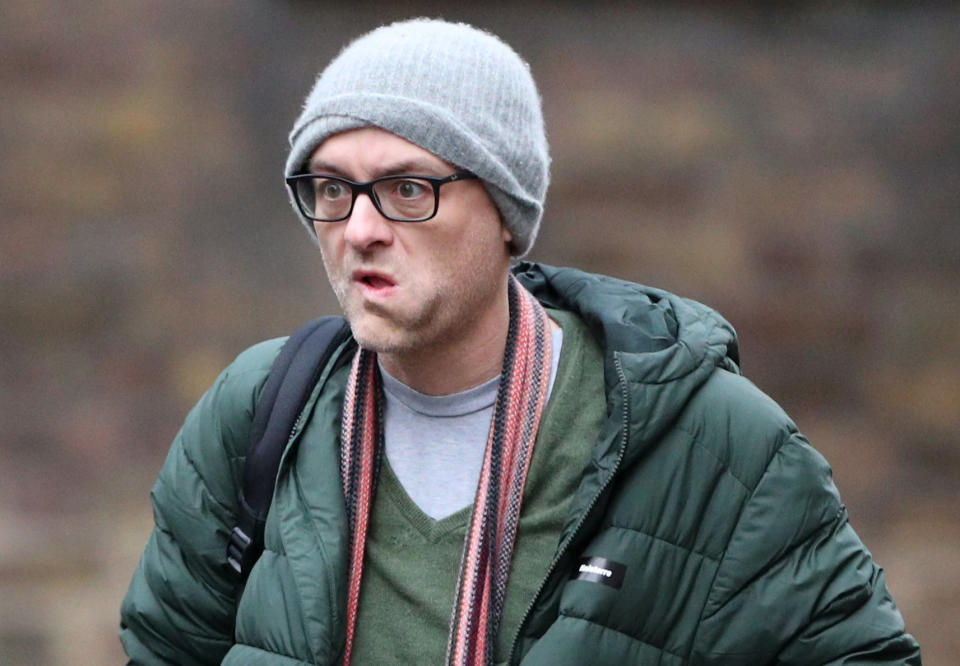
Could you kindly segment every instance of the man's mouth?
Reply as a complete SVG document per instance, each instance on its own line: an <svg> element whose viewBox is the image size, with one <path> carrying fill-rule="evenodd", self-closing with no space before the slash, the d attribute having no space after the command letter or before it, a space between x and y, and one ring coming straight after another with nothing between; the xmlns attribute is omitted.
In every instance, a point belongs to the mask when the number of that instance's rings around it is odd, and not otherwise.
<svg viewBox="0 0 960 666"><path fill-rule="evenodd" d="M366 291L382 292L396 286L396 282L389 276L385 274L373 271L358 270L353 272L352 277L353 281L364 287Z"/></svg>

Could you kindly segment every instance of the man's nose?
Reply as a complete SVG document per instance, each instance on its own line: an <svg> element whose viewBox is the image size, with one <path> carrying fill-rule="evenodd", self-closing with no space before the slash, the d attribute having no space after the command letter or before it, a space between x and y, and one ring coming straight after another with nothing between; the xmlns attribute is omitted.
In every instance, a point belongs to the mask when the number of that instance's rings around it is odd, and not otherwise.
<svg viewBox="0 0 960 666"><path fill-rule="evenodd" d="M363 250L377 244L391 244L393 231L391 223L377 209L369 195L365 194L359 194L356 199L350 216L346 221L344 236L345 241L357 249Z"/></svg>

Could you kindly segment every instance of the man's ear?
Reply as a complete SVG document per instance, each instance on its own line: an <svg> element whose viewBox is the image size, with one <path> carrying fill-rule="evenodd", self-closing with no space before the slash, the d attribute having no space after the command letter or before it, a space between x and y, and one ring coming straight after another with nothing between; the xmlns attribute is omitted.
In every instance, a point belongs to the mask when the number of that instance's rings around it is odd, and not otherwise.
<svg viewBox="0 0 960 666"><path fill-rule="evenodd" d="M507 227L501 223L501 229L502 237L505 243L510 244L513 239L513 235L511 231Z"/></svg>

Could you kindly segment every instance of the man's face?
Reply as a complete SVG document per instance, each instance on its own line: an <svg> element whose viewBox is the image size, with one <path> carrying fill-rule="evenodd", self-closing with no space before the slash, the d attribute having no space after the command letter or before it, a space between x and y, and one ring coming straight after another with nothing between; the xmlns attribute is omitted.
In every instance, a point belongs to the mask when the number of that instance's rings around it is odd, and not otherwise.
<svg viewBox="0 0 960 666"><path fill-rule="evenodd" d="M479 180L463 180L441 186L438 212L432 220L416 223L393 222L381 216L367 195L358 195L350 218L341 222L314 222L327 275L358 342L364 347L385 355L424 352L456 343L468 328L489 319L505 301L510 234L500 223L499 214ZM443 178L455 172L454 167L424 149L380 128L363 128L334 135L322 143L310 158L309 171L339 176L355 181L368 181L386 175L420 175Z"/></svg>

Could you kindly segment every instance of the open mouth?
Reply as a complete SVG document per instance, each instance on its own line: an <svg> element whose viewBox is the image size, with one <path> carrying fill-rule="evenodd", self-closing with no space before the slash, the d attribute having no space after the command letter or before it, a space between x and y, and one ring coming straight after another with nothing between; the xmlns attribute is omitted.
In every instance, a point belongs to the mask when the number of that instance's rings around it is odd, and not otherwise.
<svg viewBox="0 0 960 666"><path fill-rule="evenodd" d="M358 271L353 274L353 279L368 288L374 290L381 290L390 288L396 286L396 283L388 277L382 274L363 271Z"/></svg>
<svg viewBox="0 0 960 666"><path fill-rule="evenodd" d="M393 283L379 276L367 276L360 280L369 286L376 288L384 288L388 287L393 286Z"/></svg>

